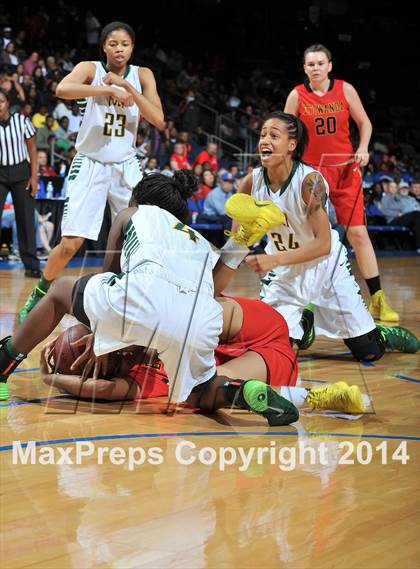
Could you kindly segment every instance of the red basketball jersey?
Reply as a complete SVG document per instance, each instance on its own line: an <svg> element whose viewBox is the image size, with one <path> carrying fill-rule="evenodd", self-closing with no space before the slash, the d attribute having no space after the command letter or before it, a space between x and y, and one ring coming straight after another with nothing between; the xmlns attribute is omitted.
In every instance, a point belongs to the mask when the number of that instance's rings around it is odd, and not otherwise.
<svg viewBox="0 0 420 569"><path fill-rule="evenodd" d="M343 88L344 80L332 80L329 89L323 96L319 96L312 91L309 85L303 84L299 85L295 88L299 95L298 117L305 123L308 130L309 140L308 145L302 157L303 161L311 165L338 165L347 162L351 157L353 150L349 135L349 105L344 95Z"/></svg>

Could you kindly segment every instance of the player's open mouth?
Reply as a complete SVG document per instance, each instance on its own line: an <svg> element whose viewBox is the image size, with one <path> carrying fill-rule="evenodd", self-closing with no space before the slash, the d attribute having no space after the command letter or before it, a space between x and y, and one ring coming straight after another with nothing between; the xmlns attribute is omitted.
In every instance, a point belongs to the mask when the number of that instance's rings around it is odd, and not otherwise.
<svg viewBox="0 0 420 569"><path fill-rule="evenodd" d="M261 154L261 158L265 160L266 159L267 159L272 155L272 151L268 149L261 149L260 154Z"/></svg>

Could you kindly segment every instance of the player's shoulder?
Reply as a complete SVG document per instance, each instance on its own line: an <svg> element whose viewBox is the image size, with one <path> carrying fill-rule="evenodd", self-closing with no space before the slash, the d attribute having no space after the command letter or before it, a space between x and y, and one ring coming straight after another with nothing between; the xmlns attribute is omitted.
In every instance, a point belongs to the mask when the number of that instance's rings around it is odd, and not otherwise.
<svg viewBox="0 0 420 569"><path fill-rule="evenodd" d="M138 73L140 77L141 80L144 80L153 79L154 77L153 71L150 68L146 67L140 67L139 65L138 69Z"/></svg>

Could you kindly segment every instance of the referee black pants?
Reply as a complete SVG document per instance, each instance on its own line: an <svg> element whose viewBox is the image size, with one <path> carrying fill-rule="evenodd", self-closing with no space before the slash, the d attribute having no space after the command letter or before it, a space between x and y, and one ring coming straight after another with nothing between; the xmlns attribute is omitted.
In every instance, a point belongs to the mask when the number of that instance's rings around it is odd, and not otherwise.
<svg viewBox="0 0 420 569"><path fill-rule="evenodd" d="M9 191L11 191L15 213L20 256L26 269L39 269L39 261L36 256L35 215L35 202L26 186L30 177L30 167L29 162L25 161L21 163L13 166L0 166L0 221L6 197Z"/></svg>

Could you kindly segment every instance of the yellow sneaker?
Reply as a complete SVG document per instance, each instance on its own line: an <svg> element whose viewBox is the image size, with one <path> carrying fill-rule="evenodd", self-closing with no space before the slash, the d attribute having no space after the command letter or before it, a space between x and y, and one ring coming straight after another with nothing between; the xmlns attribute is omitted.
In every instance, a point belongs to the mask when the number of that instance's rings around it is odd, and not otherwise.
<svg viewBox="0 0 420 569"><path fill-rule="evenodd" d="M283 212L272 201L260 201L249 195L245 194L235 194L226 201L225 208L226 214L240 224L238 231L234 232L225 232L236 242L249 247L256 243L266 234L268 230L279 225L286 223L286 218Z"/></svg>
<svg viewBox="0 0 420 569"><path fill-rule="evenodd" d="M385 296L384 291L380 290L372 295L371 300L369 307L369 311L374 319L385 321L394 322L399 322L399 316L397 312L390 307Z"/></svg>
<svg viewBox="0 0 420 569"><path fill-rule="evenodd" d="M350 386L345 382L338 382L322 387L318 387L310 389L305 402L314 410L329 410L344 413L350 413L359 414L364 412L365 408L362 396L359 387L355 385Z"/></svg>

